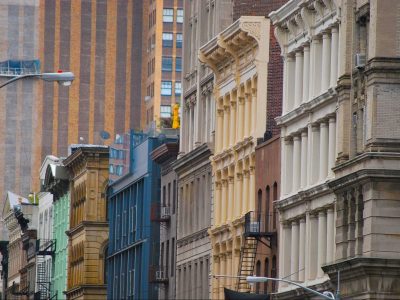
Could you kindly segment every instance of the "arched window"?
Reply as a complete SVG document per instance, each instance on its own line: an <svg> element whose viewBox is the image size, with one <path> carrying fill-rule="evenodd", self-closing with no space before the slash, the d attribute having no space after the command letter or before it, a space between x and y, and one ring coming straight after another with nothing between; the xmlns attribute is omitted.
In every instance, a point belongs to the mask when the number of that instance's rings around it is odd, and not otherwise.
<svg viewBox="0 0 400 300"><path fill-rule="evenodd" d="M274 255L272 259L271 276L272 278L276 278L277 273L276 262L277 264L276 260L276 256ZM275 292L276 290L276 285L274 280L272 283L272 291Z"/></svg>
<svg viewBox="0 0 400 300"><path fill-rule="evenodd" d="M260 214L262 210L262 191L260 188L258 191L257 206L257 214Z"/></svg>
<svg viewBox="0 0 400 300"><path fill-rule="evenodd" d="M269 257L265 258L264 267L264 277L270 277L268 276L269 274L269 258L267 258ZM264 285L264 293L267 293L268 289L268 282L265 282Z"/></svg>
<svg viewBox="0 0 400 300"><path fill-rule="evenodd" d="M269 184L266 188L266 201L265 218L265 223L266 229L267 233L270 228L270 201L271 203L270 194L270 187Z"/></svg>
<svg viewBox="0 0 400 300"><path fill-rule="evenodd" d="M260 276L261 274L261 263L259 259L256 264L256 276ZM260 283L256 283L256 293L258 294L260 291Z"/></svg>
<svg viewBox="0 0 400 300"><path fill-rule="evenodd" d="M273 201L274 201L278 200L278 186L276 181L273 186ZM274 205L273 208L273 212L272 225L274 230L276 230L276 210Z"/></svg>

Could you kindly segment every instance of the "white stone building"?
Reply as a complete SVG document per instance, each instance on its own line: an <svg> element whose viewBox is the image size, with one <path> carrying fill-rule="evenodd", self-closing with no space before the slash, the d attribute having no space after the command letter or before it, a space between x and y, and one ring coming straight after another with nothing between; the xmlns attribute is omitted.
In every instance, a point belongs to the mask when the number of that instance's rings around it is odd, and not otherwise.
<svg viewBox="0 0 400 300"><path fill-rule="evenodd" d="M280 254L279 277L288 277L292 280L302 282L307 285L322 288L327 287L328 277L321 268L325 264L335 260L335 196L328 186L328 182L335 176L332 170L337 155L336 144L336 108L338 99L336 90L338 77L339 55L339 38L340 30L337 6L333 0L315 1L294 0L289 2L277 11L269 15L276 28L275 34L281 46L284 59L283 113L277 122L281 126L282 148L281 181L281 197L277 204L280 214L280 231L281 235L279 247ZM293 295L289 291L296 287L281 283L279 290L282 294L279 299L292 299Z"/></svg>
<svg viewBox="0 0 400 300"><path fill-rule="evenodd" d="M400 295L398 272L400 265L399 219L400 213L400 128L399 124L400 114L399 96L400 92L400 38L397 25L400 17L400 1L393 0L292 0L270 16L276 27L276 33L285 59L284 112L279 121L282 127L283 146L282 181L281 197L277 204L280 214L281 228L280 259L280 277L288 277L320 290L337 289L339 270L341 297L347 299L398 299ZM287 285L280 285L278 299L306 299L311 297Z"/></svg>

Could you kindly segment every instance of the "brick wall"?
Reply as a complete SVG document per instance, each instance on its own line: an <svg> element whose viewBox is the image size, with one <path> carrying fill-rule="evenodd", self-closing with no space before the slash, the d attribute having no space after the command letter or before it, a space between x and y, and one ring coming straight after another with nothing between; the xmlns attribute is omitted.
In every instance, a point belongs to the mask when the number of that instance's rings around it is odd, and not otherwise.
<svg viewBox="0 0 400 300"><path fill-rule="evenodd" d="M283 64L280 47L274 35L274 28L271 24L270 35L269 64L268 68L267 105L267 112L266 133L271 131L272 135L280 134L280 129L276 126L275 117L280 116L282 112L283 73ZM248 15L259 16L268 16L269 13L279 8L289 0L233 0L233 17L235 21L242 16Z"/></svg>

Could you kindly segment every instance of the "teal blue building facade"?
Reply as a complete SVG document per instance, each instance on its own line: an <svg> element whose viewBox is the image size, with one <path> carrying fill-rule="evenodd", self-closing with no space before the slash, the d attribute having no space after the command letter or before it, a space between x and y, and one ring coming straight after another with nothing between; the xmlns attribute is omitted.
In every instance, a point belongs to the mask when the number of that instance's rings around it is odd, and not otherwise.
<svg viewBox="0 0 400 300"><path fill-rule="evenodd" d="M150 153L166 140L142 136L131 136L131 141L129 174L118 179L110 184L108 192L108 219L110 228L107 264L107 299L157 299L158 293L156 286L152 281L152 266L158 264L160 231L159 223L151 222L151 206L160 201L160 168L151 158Z"/></svg>

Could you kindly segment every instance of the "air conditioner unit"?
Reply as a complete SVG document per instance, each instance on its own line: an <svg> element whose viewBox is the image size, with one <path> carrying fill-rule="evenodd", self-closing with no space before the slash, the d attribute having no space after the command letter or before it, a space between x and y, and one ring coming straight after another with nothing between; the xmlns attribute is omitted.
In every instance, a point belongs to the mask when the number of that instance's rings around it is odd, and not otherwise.
<svg viewBox="0 0 400 300"><path fill-rule="evenodd" d="M156 271L156 280L161 280L165 279L164 272L165 271Z"/></svg>
<svg viewBox="0 0 400 300"><path fill-rule="evenodd" d="M170 217L170 207L161 207L161 217L164 218Z"/></svg>
<svg viewBox="0 0 400 300"><path fill-rule="evenodd" d="M250 232L259 232L260 230L260 222L251 222L250 225Z"/></svg>
<svg viewBox="0 0 400 300"><path fill-rule="evenodd" d="M365 67L366 63L366 58L365 54L358 53L356 54L355 55L355 66L357 69L361 69Z"/></svg>

